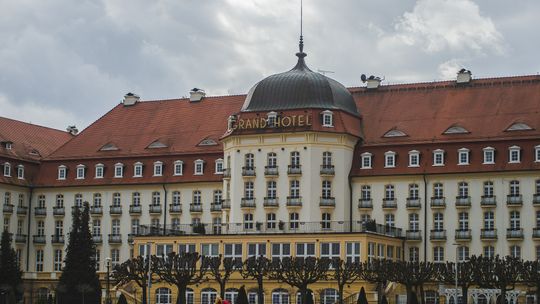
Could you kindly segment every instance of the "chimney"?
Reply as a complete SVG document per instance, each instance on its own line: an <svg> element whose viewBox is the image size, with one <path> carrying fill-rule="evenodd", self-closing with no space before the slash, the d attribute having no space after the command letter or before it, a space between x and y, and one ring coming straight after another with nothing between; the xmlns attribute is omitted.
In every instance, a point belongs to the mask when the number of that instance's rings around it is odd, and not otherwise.
<svg viewBox="0 0 540 304"><path fill-rule="evenodd" d="M380 86L381 82L382 81L380 77L378 77L371 75L373 76L369 76L366 81L367 83L367 89L376 89Z"/></svg>
<svg viewBox="0 0 540 304"><path fill-rule="evenodd" d="M201 89L195 88L193 88L190 92L190 102L198 102L202 100L206 95L205 91Z"/></svg>
<svg viewBox="0 0 540 304"><path fill-rule="evenodd" d="M74 136L78 134L78 130L76 126L75 125L71 125L66 128L66 131L72 135L74 135Z"/></svg>
<svg viewBox="0 0 540 304"><path fill-rule="evenodd" d="M138 101L139 103L140 98L139 96L133 93L129 92L124 97L123 102L124 106L130 106L135 105Z"/></svg>
<svg viewBox="0 0 540 304"><path fill-rule="evenodd" d="M457 74L456 84L465 84L469 83L472 79L472 74L470 70L467 70L463 68Z"/></svg>

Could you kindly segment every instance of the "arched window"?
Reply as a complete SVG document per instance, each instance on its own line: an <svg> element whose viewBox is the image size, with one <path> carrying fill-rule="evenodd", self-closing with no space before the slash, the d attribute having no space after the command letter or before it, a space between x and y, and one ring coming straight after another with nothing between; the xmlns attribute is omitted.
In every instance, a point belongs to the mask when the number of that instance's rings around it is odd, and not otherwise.
<svg viewBox="0 0 540 304"><path fill-rule="evenodd" d="M437 291L432 290L429 290L425 291L425 304L438 304L439 302L439 296Z"/></svg>
<svg viewBox="0 0 540 304"><path fill-rule="evenodd" d="M171 290L168 288L167 288L161 287L163 288L158 288L156 291L156 304L171 304Z"/></svg>
<svg viewBox="0 0 540 304"><path fill-rule="evenodd" d="M187 288L186 291L186 304L194 304L194 293L193 289L189 288Z"/></svg>
<svg viewBox="0 0 540 304"><path fill-rule="evenodd" d="M215 300L217 296L217 292L215 289L211 288L206 288L201 291L201 304L214 304Z"/></svg>
<svg viewBox="0 0 540 304"><path fill-rule="evenodd" d="M323 304L333 304L338 302L338 293L336 289L331 288L327 288L327 289L322 290L320 298L320 303Z"/></svg>
<svg viewBox="0 0 540 304"><path fill-rule="evenodd" d="M287 290L283 289L276 289L272 291L272 304L289 304L290 302L290 298L288 293Z"/></svg>
<svg viewBox="0 0 540 304"><path fill-rule="evenodd" d="M225 299L229 301L231 303L236 303L238 296L238 289L234 288L227 288L225 292Z"/></svg>

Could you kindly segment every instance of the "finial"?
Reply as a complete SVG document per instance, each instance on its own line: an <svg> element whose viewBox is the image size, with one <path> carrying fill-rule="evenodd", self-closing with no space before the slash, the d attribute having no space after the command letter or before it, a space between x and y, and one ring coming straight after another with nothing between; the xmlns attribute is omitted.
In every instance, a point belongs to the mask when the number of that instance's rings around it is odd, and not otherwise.
<svg viewBox="0 0 540 304"><path fill-rule="evenodd" d="M303 45L304 47L303 40L303 0L300 0L301 4L300 11L300 31L299 48L299 52L295 55L300 58L304 58L307 54L306 55L303 51Z"/></svg>

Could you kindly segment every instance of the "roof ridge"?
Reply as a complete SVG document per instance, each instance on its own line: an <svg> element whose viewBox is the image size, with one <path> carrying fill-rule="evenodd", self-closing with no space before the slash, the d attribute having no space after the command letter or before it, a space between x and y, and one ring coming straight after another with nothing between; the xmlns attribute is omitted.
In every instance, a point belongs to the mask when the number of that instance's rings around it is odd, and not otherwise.
<svg viewBox="0 0 540 304"><path fill-rule="evenodd" d="M30 122L26 122L21 120L11 118L3 116L0 116L0 119L10 120L11 121L24 124L29 125L36 127L47 129L54 131L65 133L69 134L70 133L59 129L42 125L35 124Z"/></svg>
<svg viewBox="0 0 540 304"><path fill-rule="evenodd" d="M184 101L189 101L189 97L183 97L179 98L175 98L161 99L147 100L143 100L139 101L142 103L151 102L164 102L179 101L177 102ZM248 93L244 93L242 94L220 95L208 96L206 96L202 99L217 99L227 97L240 97L248 95L246 94Z"/></svg>

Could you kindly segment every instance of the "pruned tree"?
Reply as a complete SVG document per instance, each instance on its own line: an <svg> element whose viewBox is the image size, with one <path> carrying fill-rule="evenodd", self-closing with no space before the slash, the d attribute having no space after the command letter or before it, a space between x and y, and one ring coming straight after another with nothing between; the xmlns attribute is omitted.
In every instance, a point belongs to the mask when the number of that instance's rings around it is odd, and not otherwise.
<svg viewBox="0 0 540 304"><path fill-rule="evenodd" d="M240 270L241 266L235 259L228 257L223 258L221 255L214 257L203 257L203 266L208 272L213 280L217 282L220 287L220 296L223 300L225 297L226 284L229 280L233 272Z"/></svg>
<svg viewBox="0 0 540 304"><path fill-rule="evenodd" d="M4 294L11 296L16 299L20 299L22 292L22 274L19 263L17 259L17 255L11 244L11 234L5 229L2 234L0 245L0 289L2 289Z"/></svg>
<svg viewBox="0 0 540 304"><path fill-rule="evenodd" d="M499 289L501 293L497 301L498 304L503 304L506 300L506 295L507 291L513 290L520 279L524 272L524 264L522 260L513 257L507 256L503 258L497 255L496 257L490 258L479 256L476 261L475 276L475 281L480 287L487 288Z"/></svg>
<svg viewBox="0 0 540 304"><path fill-rule="evenodd" d="M535 260L533 261L528 261L524 262L523 269L523 274L522 281L529 286L534 287L536 295L537 303L539 303L540 299L540 260Z"/></svg>
<svg viewBox="0 0 540 304"><path fill-rule="evenodd" d="M422 304L425 304L424 290L423 287L425 283L431 282L435 275L435 271L433 263L429 262L403 261L395 261L391 263L391 280L400 283L405 286L407 293L407 303L411 304L418 300L415 290L421 293L420 297Z"/></svg>
<svg viewBox="0 0 540 304"><path fill-rule="evenodd" d="M354 283L362 278L362 264L355 262L348 262L341 259L333 259L331 262L332 268L329 277L335 280L338 286L339 303L343 304L344 297L343 293L345 285L349 285Z"/></svg>
<svg viewBox="0 0 540 304"><path fill-rule="evenodd" d="M471 286L475 285L475 273L477 265L477 257L472 255L469 260L459 263L458 262L457 277L458 287L462 288L461 289L462 295L462 304L467 304L468 298L468 291ZM455 284L456 280L456 263L450 262L445 263L437 265L436 268L438 274L437 278L438 280L447 284Z"/></svg>
<svg viewBox="0 0 540 304"><path fill-rule="evenodd" d="M264 293L263 284L265 279L269 278L271 270L271 261L264 256L257 257L253 256L244 261L243 266L241 273L244 279L252 279L256 280L258 288L257 293L258 300L257 303L264 303Z"/></svg>
<svg viewBox="0 0 540 304"><path fill-rule="evenodd" d="M380 299L382 299L382 295L384 294L384 290L388 281L390 277L391 267L390 265L391 261L382 259L372 259L372 260L364 262L361 267L361 276L364 280L368 282L376 285L377 298L380 304Z"/></svg>
<svg viewBox="0 0 540 304"><path fill-rule="evenodd" d="M298 289L299 290L302 304L307 304L308 286L321 280L325 280L327 278L327 274L329 267L329 259L321 259L313 257L301 258L303 257L287 257L272 263L271 278L287 284Z"/></svg>
<svg viewBox="0 0 540 304"><path fill-rule="evenodd" d="M147 289L149 277L149 270L150 272L149 263L149 259L145 257L139 256L128 260L121 264L114 267L112 274L112 278L118 282L118 284L126 284L132 282L136 284L142 289L141 300L141 304L147 304ZM151 283L155 282L153 279Z"/></svg>
<svg viewBox="0 0 540 304"><path fill-rule="evenodd" d="M200 255L196 252L192 253L187 252L178 254L173 252L166 256L166 258L152 257L153 263L153 272L157 274L160 279L177 287L178 295L176 303L179 304L184 304L186 300L186 292L188 286L198 284L205 281L206 268L202 264Z"/></svg>

